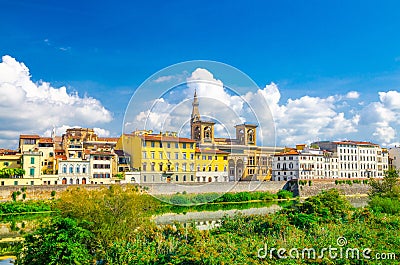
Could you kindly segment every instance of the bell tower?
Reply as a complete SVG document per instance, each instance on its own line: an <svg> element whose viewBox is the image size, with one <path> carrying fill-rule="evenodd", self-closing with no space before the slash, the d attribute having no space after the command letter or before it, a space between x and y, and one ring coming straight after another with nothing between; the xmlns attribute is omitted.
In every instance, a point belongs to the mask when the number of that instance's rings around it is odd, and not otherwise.
<svg viewBox="0 0 400 265"><path fill-rule="evenodd" d="M201 118L199 110L199 103L197 95L197 93L195 90L194 97L192 104L191 125L191 139L195 140L198 142L196 143L205 144L213 144L214 142L214 124L216 123L209 121L202 121Z"/></svg>

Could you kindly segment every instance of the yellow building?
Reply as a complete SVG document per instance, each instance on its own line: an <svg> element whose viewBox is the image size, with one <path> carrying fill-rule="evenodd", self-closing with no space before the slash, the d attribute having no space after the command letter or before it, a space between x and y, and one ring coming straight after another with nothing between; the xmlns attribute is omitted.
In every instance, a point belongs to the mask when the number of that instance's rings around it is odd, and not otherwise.
<svg viewBox="0 0 400 265"><path fill-rule="evenodd" d="M251 180L258 180L262 181L271 179L272 155L283 150L282 148L270 147L263 147L257 146L257 125L249 123L240 124L235 126L236 138L218 138L214 136L214 122L202 120L199 109L199 102L195 91L192 107L193 106L191 117L191 139L195 140L198 148L201 150L211 150L216 153L221 152L228 154L227 163L228 181ZM200 164L200 172L202 172L202 167ZM207 177L208 181L211 178ZM201 163L200 160L197 164Z"/></svg>
<svg viewBox="0 0 400 265"><path fill-rule="evenodd" d="M141 172L140 177L140 182L143 183L149 182L154 183L177 182L195 182L195 141L187 138L178 137L175 132L169 132L157 134L153 134L152 131L136 131L131 134L123 134L118 141L116 148L130 154L131 166L133 170L137 170Z"/></svg>
<svg viewBox="0 0 400 265"><path fill-rule="evenodd" d="M229 181L228 174L228 157L229 153L227 152L209 148L202 149L196 148L196 177L195 182L225 182Z"/></svg>
<svg viewBox="0 0 400 265"><path fill-rule="evenodd" d="M0 152L0 170L4 168L8 168L12 169L21 168L21 154L19 154L15 151L8 150L12 152Z"/></svg>

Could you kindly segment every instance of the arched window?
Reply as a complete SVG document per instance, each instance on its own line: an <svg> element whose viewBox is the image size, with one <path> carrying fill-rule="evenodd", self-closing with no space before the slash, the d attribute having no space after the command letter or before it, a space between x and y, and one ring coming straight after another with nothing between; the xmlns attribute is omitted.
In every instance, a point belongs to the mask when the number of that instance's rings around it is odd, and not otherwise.
<svg viewBox="0 0 400 265"><path fill-rule="evenodd" d="M86 172L86 166L85 164L82 168L82 173L85 174Z"/></svg>
<svg viewBox="0 0 400 265"><path fill-rule="evenodd" d="M254 131L255 130L251 129L249 130L248 131L248 141L250 142L254 142Z"/></svg>
<svg viewBox="0 0 400 265"><path fill-rule="evenodd" d="M68 166L64 165L63 166L62 172L65 174L67 173L67 167Z"/></svg>
<svg viewBox="0 0 400 265"><path fill-rule="evenodd" d="M204 138L206 139L210 139L211 135L211 129L208 125L206 128L205 126L204 133Z"/></svg>
<svg viewBox="0 0 400 265"><path fill-rule="evenodd" d="M280 169L280 163L277 163L277 169Z"/></svg>
<svg viewBox="0 0 400 265"><path fill-rule="evenodd" d="M73 174L73 165L70 165L69 168L69 173L72 174ZM71 184L72 184L72 183L71 182Z"/></svg>
<svg viewBox="0 0 400 265"><path fill-rule="evenodd" d="M80 165L77 165L76 168L76 173L79 174L80 174Z"/></svg>

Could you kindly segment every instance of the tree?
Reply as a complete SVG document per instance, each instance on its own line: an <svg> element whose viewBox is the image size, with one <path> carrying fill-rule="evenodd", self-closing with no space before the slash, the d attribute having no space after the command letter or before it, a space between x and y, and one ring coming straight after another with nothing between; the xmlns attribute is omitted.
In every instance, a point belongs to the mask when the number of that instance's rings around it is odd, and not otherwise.
<svg viewBox="0 0 400 265"><path fill-rule="evenodd" d="M400 196L400 187L399 189L400 181L398 171L393 169L385 172L384 178L381 180L371 179L369 183L371 188L369 195L371 198L375 196L394 198L399 198Z"/></svg>
<svg viewBox="0 0 400 265"><path fill-rule="evenodd" d="M90 250L91 248L91 241L93 237L92 233L84 228L78 225L75 219L56 217L49 224L38 229L36 231L25 236L24 244L21 252L17 260L16 264L27 264L36 265L46 264L50 265L57 264L93 264L93 257Z"/></svg>

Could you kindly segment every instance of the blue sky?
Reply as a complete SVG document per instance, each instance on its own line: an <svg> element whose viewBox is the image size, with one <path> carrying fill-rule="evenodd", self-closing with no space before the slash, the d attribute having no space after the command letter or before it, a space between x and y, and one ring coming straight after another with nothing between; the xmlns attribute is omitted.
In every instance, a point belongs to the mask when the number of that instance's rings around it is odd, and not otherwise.
<svg viewBox="0 0 400 265"><path fill-rule="evenodd" d="M398 91L400 86L400 15L400 1L290 1L101 1L22 1L0 0L1 13L0 20L0 56L8 55L28 67L33 82L46 81L54 88L67 87L67 93L77 93L81 98L86 95L98 100L98 104L110 112L111 117L106 117L105 122L97 121L77 120L80 124L67 119L60 121L55 119L56 126L67 125L91 126L104 129L111 135L118 135L121 131L123 117L126 106L135 89L151 75L167 66L184 61L201 59L219 61L236 67L251 77L261 89L272 82L277 85L280 94L278 106L289 106L288 100L304 99L305 96L322 99L332 96L343 97L350 91L357 91L360 96L352 100L336 100L332 108L337 113L343 112L346 119L351 120L357 112L361 121L353 124L357 130L327 135L332 138L344 138L355 137L387 144L397 143L397 99L397 94L388 94L385 100L379 97L379 92ZM395 131L389 135L390 141L384 141L384 133L375 132L376 120L368 125L368 114L364 108L369 105L383 115L389 110L392 117L382 124L382 130L389 127ZM43 123L42 128L16 126L14 133L9 129L0 131L0 145L8 145L17 132L36 131L40 133L47 130L47 125ZM284 139L291 145L295 141L307 141L305 137L291 140L287 137L282 139L280 144L285 144ZM314 137L321 138L324 130L320 130ZM0 122L4 123L7 119L0 116Z"/></svg>

